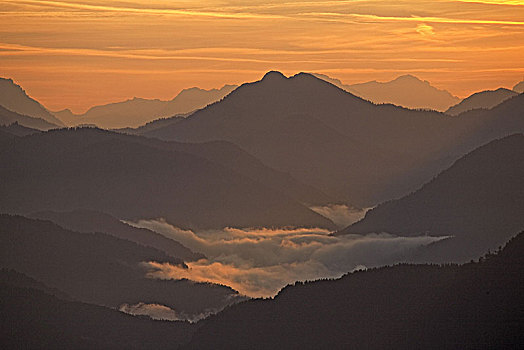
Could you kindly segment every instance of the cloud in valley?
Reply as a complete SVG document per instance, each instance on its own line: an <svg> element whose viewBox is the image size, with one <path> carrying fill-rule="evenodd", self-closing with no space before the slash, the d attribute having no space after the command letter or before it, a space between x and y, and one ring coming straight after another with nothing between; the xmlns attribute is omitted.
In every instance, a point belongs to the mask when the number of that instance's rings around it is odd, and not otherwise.
<svg viewBox="0 0 524 350"><path fill-rule="evenodd" d="M211 310L207 312L198 314L189 315L183 312L179 313L167 306L153 303L151 304L140 302L136 304L123 304L119 307L119 311L129 314L147 316L156 320L179 321L183 321L196 322L207 317L212 314L221 310Z"/></svg>
<svg viewBox="0 0 524 350"><path fill-rule="evenodd" d="M368 209L362 209L353 207L343 204L332 204L324 206L314 206L309 208L316 212L333 221L338 227L343 228L352 224L358 221L364 217Z"/></svg>
<svg viewBox="0 0 524 350"><path fill-rule="evenodd" d="M180 242L195 251L203 253L209 258L187 263L189 269L183 269L167 263L149 262L142 263L148 268L148 277L164 279L187 279L199 282L211 282L227 285L250 297L272 297L283 287L296 281L313 280L323 278L336 278L348 272L365 267L373 267L399 262L399 256L409 250L443 239L442 237L402 237L386 234L332 236L328 230L299 228L289 229L245 229L227 228L220 230L197 232L179 229L160 219L155 220L143 220L129 224L150 229Z"/></svg>
<svg viewBox="0 0 524 350"><path fill-rule="evenodd" d="M147 304L141 302L133 305L127 304L122 304L119 308L120 311L126 313L134 315L146 315L154 319L163 320L171 320L169 321L181 320L181 319L174 310L166 306L158 304Z"/></svg>

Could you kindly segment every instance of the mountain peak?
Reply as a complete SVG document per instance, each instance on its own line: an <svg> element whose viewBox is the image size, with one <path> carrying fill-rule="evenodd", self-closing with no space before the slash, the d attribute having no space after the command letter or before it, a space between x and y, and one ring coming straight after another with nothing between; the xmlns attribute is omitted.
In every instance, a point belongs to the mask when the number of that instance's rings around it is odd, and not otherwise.
<svg viewBox="0 0 524 350"><path fill-rule="evenodd" d="M262 79L262 81L273 80L278 80L287 79L285 75L282 73L278 71L270 71L266 73Z"/></svg>
<svg viewBox="0 0 524 350"><path fill-rule="evenodd" d="M29 96L25 90L12 79L6 78L0 78L0 105L15 113L35 118L40 118L52 124L59 126L63 126L64 124L47 110L40 103Z"/></svg>
<svg viewBox="0 0 524 350"><path fill-rule="evenodd" d="M407 74L399 76L397 78L392 81L407 81L428 83L427 81L424 81L417 77L411 74Z"/></svg>
<svg viewBox="0 0 524 350"><path fill-rule="evenodd" d="M467 97L457 104L449 108L445 113L449 115L456 116L462 113L470 110L479 109L490 109L515 96L519 94L515 91L504 88L499 88L495 90L488 90L477 92Z"/></svg>
<svg viewBox="0 0 524 350"><path fill-rule="evenodd" d="M314 74L306 72L300 72L290 78L312 78L316 80L322 80L322 79L315 76Z"/></svg>
<svg viewBox="0 0 524 350"><path fill-rule="evenodd" d="M0 77L0 81L5 81L6 83L10 83L14 84L14 83L13 79L9 78L6 78Z"/></svg>
<svg viewBox="0 0 524 350"><path fill-rule="evenodd" d="M4 88L8 88L16 90L21 92L25 95L27 95L26 92L20 85L16 84L14 80L10 78L0 78L0 83Z"/></svg>

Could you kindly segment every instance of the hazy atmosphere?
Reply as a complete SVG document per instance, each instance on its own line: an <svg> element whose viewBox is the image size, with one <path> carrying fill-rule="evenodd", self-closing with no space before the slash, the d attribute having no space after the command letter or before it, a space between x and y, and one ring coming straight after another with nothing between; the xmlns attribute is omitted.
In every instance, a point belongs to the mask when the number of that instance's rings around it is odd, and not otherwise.
<svg viewBox="0 0 524 350"><path fill-rule="evenodd" d="M396 1L366 0L312 1L168 0L0 0L0 349L370 349L524 349L524 2L477 0Z"/></svg>
<svg viewBox="0 0 524 350"><path fill-rule="evenodd" d="M0 4L1 30L0 55L3 75L14 79L34 97L51 110L70 108L76 113L82 113L92 106L136 97L170 99L184 88L195 86L207 89L256 80L267 70L279 70L286 74L294 74L301 71L323 73L340 79L347 84L373 80L390 81L400 74L411 73L462 98L478 90L511 87L523 77L522 58L524 54L524 3L520 1L352 1L191 1L77 1L1 0Z"/></svg>

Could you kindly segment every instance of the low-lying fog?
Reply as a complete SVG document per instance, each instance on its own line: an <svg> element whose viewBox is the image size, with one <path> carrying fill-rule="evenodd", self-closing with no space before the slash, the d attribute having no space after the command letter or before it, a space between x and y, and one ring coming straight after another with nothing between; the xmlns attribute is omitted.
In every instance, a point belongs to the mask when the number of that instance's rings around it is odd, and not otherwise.
<svg viewBox="0 0 524 350"><path fill-rule="evenodd" d="M272 297L283 287L296 281L314 280L324 278L335 278L353 270L395 263L408 250L443 239L443 237L400 237L383 233L379 234L331 236L329 231L323 229L301 228L277 229L272 228L248 229L226 228L222 230L195 232L178 228L161 219L127 222L134 226L147 228L180 242L194 251L204 253L208 258L188 263L188 270L168 263L143 262L148 269L148 277L164 279L187 279L200 282L212 282L230 286L245 295L252 297Z"/></svg>
<svg viewBox="0 0 524 350"><path fill-rule="evenodd" d="M342 228L346 227L358 221L364 217L366 213L370 208L364 209L349 206L345 204L330 204L323 206L314 206L310 207L310 209L331 220L339 227Z"/></svg>

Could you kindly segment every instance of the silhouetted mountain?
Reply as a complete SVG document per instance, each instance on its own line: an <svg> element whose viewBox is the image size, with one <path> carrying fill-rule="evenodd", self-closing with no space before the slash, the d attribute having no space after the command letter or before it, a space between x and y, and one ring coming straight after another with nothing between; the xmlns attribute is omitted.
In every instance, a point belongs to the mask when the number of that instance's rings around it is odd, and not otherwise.
<svg viewBox="0 0 524 350"><path fill-rule="evenodd" d="M145 99L136 97L125 101L92 107L85 113L81 115L76 115L67 110L57 112L56 116L62 116L69 126L74 126L90 124L102 128L110 129L125 128L135 128L159 118L186 114L219 100L232 91L237 86L231 85L226 85L220 89L203 90L195 87L188 89L182 90L176 97L169 101L164 101L156 99Z"/></svg>
<svg viewBox="0 0 524 350"><path fill-rule="evenodd" d="M504 101L508 99L517 95L518 93L508 89L500 88L496 90L489 90L475 93L466 98L456 105L449 108L445 113L454 116L456 116L466 111L477 109L490 109L498 105Z"/></svg>
<svg viewBox="0 0 524 350"><path fill-rule="evenodd" d="M27 288L41 291L47 294L52 295L60 299L65 300L73 300L71 297L62 291L56 288L51 288L42 283L14 270L2 268L0 271L0 283L13 287L22 288Z"/></svg>
<svg viewBox="0 0 524 350"><path fill-rule="evenodd" d="M331 77L327 75L318 73L310 73L314 76L318 78L328 82L340 88L341 89L346 91L356 96L358 96L358 91L352 89L350 85L344 84L341 80L334 78Z"/></svg>
<svg viewBox="0 0 524 350"><path fill-rule="evenodd" d="M284 288L274 299L252 300L235 305L199 323L199 327L187 349L382 349L521 349L524 345L524 268L524 233L509 242L500 253L488 255L479 262L462 265L402 265L355 272L338 279L295 284Z"/></svg>
<svg viewBox="0 0 524 350"><path fill-rule="evenodd" d="M18 124L18 122L15 122L11 124L6 126L0 126L0 130L7 133L11 134L15 136L25 136L30 135L41 132L40 130L34 129Z"/></svg>
<svg viewBox="0 0 524 350"><path fill-rule="evenodd" d="M0 125L10 125L14 123L30 128L41 130L47 130L59 127L58 126L50 123L43 119L39 118L35 118L13 112L5 108L0 105Z"/></svg>
<svg viewBox="0 0 524 350"><path fill-rule="evenodd" d="M178 95L169 102L161 112L161 116L171 116L177 114L185 114L204 107L209 104L220 100L232 91L237 88L237 85L225 85L219 89L213 89L207 90L194 87L182 90Z"/></svg>
<svg viewBox="0 0 524 350"><path fill-rule="evenodd" d="M356 84L343 84L340 80L331 78L322 74L314 74L319 78L327 81L353 94L362 98L378 104L385 103L389 103L408 108L429 109L440 111L444 111L459 101L457 97L445 90L438 89L432 86L428 81L424 81L412 75L402 75L391 81L387 82L381 82L373 81Z"/></svg>
<svg viewBox="0 0 524 350"><path fill-rule="evenodd" d="M522 82L517 83L513 88L512 90L518 93L524 93L524 81L520 81Z"/></svg>
<svg viewBox="0 0 524 350"><path fill-rule="evenodd" d="M51 124L61 126L65 125L62 122L46 110L40 103L28 96L24 90L11 79L0 78L0 105L11 111L15 112L19 114L35 118L39 118L44 120ZM25 125L31 127L31 125Z"/></svg>
<svg viewBox="0 0 524 350"><path fill-rule="evenodd" d="M307 205L322 204L332 203L334 199L326 194L311 186L303 184L285 172L277 171L268 167L255 157L246 152L236 145L230 142L222 141L214 141L203 143L197 143L193 144L173 142L160 142L156 139L148 139L147 141L140 139L148 144L159 148L171 150L176 150L194 155L225 166L266 186L276 190ZM180 122L186 118L173 117L172 118L162 119L154 121L136 129L132 130L121 129L115 131L136 135L147 134L151 131L169 125Z"/></svg>
<svg viewBox="0 0 524 350"><path fill-rule="evenodd" d="M75 130L62 129L1 142L0 162L10 166L1 168L0 200L0 211L15 213L27 213L46 210L63 211L86 209L105 212L118 218L137 219L163 217L169 222L182 227L207 228L270 226L296 226L333 227L332 222L307 208L289 196L243 175L250 169L237 171L224 165L207 160L205 153L217 155L215 159L227 161L227 155L221 153L223 148L205 151L206 149L219 146L183 145L110 132L97 129L84 128ZM276 172L264 168L268 175Z"/></svg>
<svg viewBox="0 0 524 350"><path fill-rule="evenodd" d="M340 234L355 233L387 232L404 236L411 235L451 235L456 237L436 244L431 248L439 250L439 254L444 254L444 260L454 259L467 260L488 250L496 248L510 237L524 228L524 139L524 135L517 134L490 143L468 154L417 191L400 199L384 203L369 211L362 220L339 232Z"/></svg>
<svg viewBox="0 0 524 350"><path fill-rule="evenodd" d="M80 116L81 115L75 114L69 109L63 109L65 110L55 111L50 111L53 115L60 119L64 124L69 125L76 125L77 121Z"/></svg>
<svg viewBox="0 0 524 350"><path fill-rule="evenodd" d="M29 217L53 221L55 223L67 229L79 232L90 233L99 232L127 240L162 251L171 256L187 261L193 261L205 258L203 254L193 252L178 242L167 238L157 233L147 229L133 227L121 221L110 215L94 211L82 210L67 212L57 212L47 211L30 214Z"/></svg>
<svg viewBox="0 0 524 350"><path fill-rule="evenodd" d="M11 270L0 270L0 308L2 312L0 331L0 338L3 349L158 349L175 348L188 341L195 327L183 322L154 321L145 317L135 317L107 308L69 300L64 300L57 296L54 290L24 275Z"/></svg>
<svg viewBox="0 0 524 350"><path fill-rule="evenodd" d="M168 125L176 123L184 119L187 115L183 116L176 116L156 119L136 128L127 128L113 129L113 131L135 135L142 135L159 128L164 127Z"/></svg>
<svg viewBox="0 0 524 350"><path fill-rule="evenodd" d="M181 314L196 315L221 308L235 301L238 294L229 287L207 284L200 284L184 280L154 280L146 277L147 269L140 264L149 261L168 262L174 264L183 264L181 259L171 257L158 250L100 233L89 234L70 231L48 221L33 220L18 216L0 215L0 267L16 270L40 281L52 288L57 288L80 301L117 308L123 304L154 303L167 306Z"/></svg>
<svg viewBox="0 0 524 350"><path fill-rule="evenodd" d="M232 143L223 141L209 141L211 142L193 144L183 143L176 143L176 149L182 152L191 154L225 166L239 173L287 196L307 205L333 203L333 198L320 191L315 187L301 183L287 173L275 170L268 167L259 160ZM173 141L169 145L173 147Z"/></svg>
<svg viewBox="0 0 524 350"><path fill-rule="evenodd" d="M168 102L155 99L145 99L135 98L120 102L91 107L85 114L78 116L76 124L69 124L72 126L80 124L92 124L102 128L112 128L137 127L162 116L160 112Z"/></svg>
<svg viewBox="0 0 524 350"><path fill-rule="evenodd" d="M235 143L271 167L287 173L302 182L314 186L338 201L347 202L363 207L401 196L416 189L465 153L494 138L524 131L524 99L516 96L490 111L482 111L460 118L451 117L438 112L409 110L391 105L375 105L350 94L329 83L304 73L288 78L277 72L270 72L260 81L243 85L222 100L196 112L184 120L146 133L149 136L185 142L202 142L216 140L225 140Z"/></svg>

